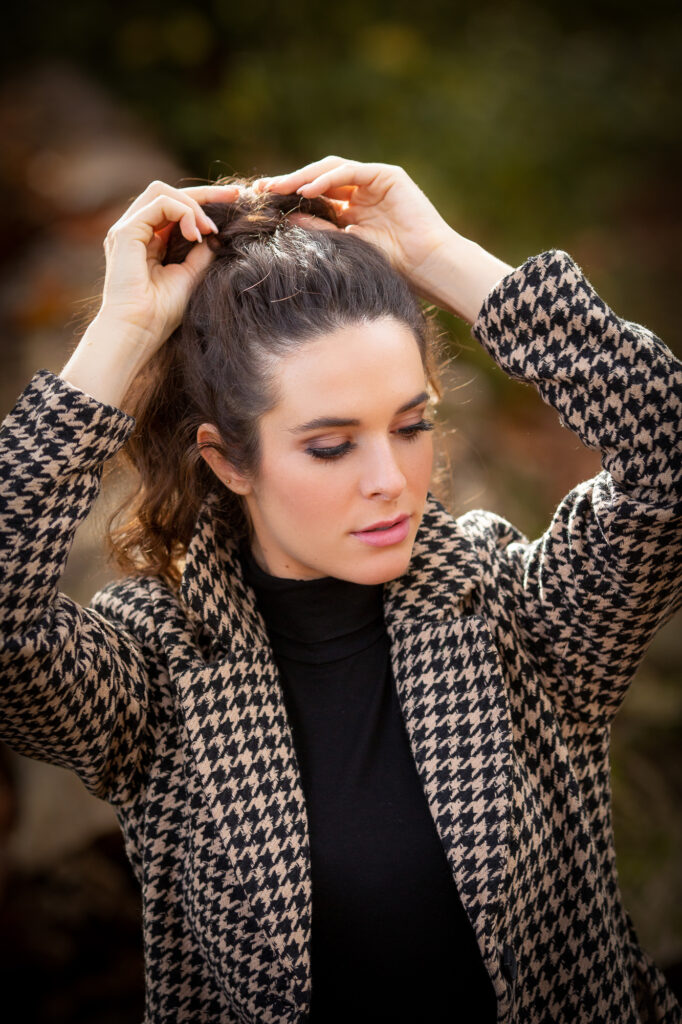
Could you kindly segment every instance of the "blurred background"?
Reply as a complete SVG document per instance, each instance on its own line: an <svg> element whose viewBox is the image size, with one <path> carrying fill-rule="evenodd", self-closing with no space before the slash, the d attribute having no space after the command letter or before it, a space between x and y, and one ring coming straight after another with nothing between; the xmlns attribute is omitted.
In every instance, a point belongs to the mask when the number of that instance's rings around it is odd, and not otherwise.
<svg viewBox="0 0 682 1024"><path fill-rule="evenodd" d="M682 19L679 3L575 0L569 5L493 0L347 0L342 4L214 1L203 3L92 0L58 4L24 2L3 16L0 98L0 262L0 411L5 414L37 368L62 369L103 275L102 238L130 201L154 177L182 186L229 173L270 175L330 154L402 164L454 226L514 265L547 248L564 248L575 258L605 300L622 316L648 325L682 356L679 328ZM0 971L6 1004L21 997L22 1021L116 1024L142 1018L142 979L139 908L112 812L65 772L30 762L0 748ZM615 724L613 742L614 821L621 886L642 942L679 989L682 957L682 619L678 616L654 641ZM442 411L450 469L449 503L456 513L482 505L510 518L531 537L541 531L563 493L599 469L594 453L584 449L528 387L510 383L477 347L463 322L441 315L452 357ZM100 536L111 493L103 496L77 538L62 587L83 603L111 576L100 554Z"/></svg>

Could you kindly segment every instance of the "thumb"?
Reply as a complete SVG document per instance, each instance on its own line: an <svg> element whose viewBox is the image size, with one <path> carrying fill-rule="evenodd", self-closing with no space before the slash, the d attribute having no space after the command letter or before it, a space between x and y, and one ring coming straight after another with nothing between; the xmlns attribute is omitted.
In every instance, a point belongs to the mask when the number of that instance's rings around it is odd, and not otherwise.
<svg viewBox="0 0 682 1024"><path fill-rule="evenodd" d="M185 258L183 265L193 279L197 277L207 268L214 258L214 255L205 240L194 245Z"/></svg>

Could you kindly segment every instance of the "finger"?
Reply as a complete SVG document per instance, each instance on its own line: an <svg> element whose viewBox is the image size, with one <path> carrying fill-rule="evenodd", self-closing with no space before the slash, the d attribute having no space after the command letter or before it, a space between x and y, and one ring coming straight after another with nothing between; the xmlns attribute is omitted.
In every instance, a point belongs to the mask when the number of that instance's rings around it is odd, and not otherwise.
<svg viewBox="0 0 682 1024"><path fill-rule="evenodd" d="M155 180L149 184L145 190L132 202L129 211L133 211L141 206L147 205L150 199L162 194L171 195L179 199L194 201L199 204L210 201L228 200L236 198L241 188L238 184L219 184L211 185L207 184L179 188L159 180Z"/></svg>
<svg viewBox="0 0 682 1024"><path fill-rule="evenodd" d="M357 186L341 186L336 188L331 188L326 191L324 195L326 200L336 200L342 202L346 205L351 201L356 191Z"/></svg>
<svg viewBox="0 0 682 1024"><path fill-rule="evenodd" d="M303 183L313 180L322 173L348 161L338 156L330 155L287 174L274 176L260 180L270 190L282 193L293 192Z"/></svg>
<svg viewBox="0 0 682 1024"><path fill-rule="evenodd" d="M167 244L170 236L174 228L174 223L170 223L165 226L161 228L155 230L155 236L159 238L165 246Z"/></svg>
<svg viewBox="0 0 682 1024"><path fill-rule="evenodd" d="M152 182L131 204L120 220L126 220L148 204L153 199L163 194L191 204L195 210L197 221L205 231L213 231L217 230L213 221L203 211L200 204L208 202L233 201L239 194L239 185L205 185L195 186L179 189L157 180Z"/></svg>
<svg viewBox="0 0 682 1024"><path fill-rule="evenodd" d="M194 277L200 273L211 263L214 258L214 254L207 244L203 242L192 247L192 248L183 262L183 265L190 273Z"/></svg>
<svg viewBox="0 0 682 1024"><path fill-rule="evenodd" d="M377 164L361 164L350 161L321 174L314 179L299 186L296 191L308 198L326 194L328 189L335 190L339 187L346 187L351 186L361 187L371 192L375 190L379 182L384 168ZM387 191L388 185L379 185L378 191L383 194Z"/></svg>
<svg viewBox="0 0 682 1024"><path fill-rule="evenodd" d="M112 228L107 236L106 244L119 237L128 240L137 240L149 245L156 232L160 232L163 240L164 228L175 223L179 225L182 234L187 240L201 242L203 236L197 224L197 215L194 205L180 201L166 195L160 195L132 215L121 220Z"/></svg>
<svg viewBox="0 0 682 1024"><path fill-rule="evenodd" d="M152 182L145 191L137 198L114 226L112 230L121 228L130 223L135 223L140 213L151 210L154 202L165 199L182 203L184 207L192 210L195 225L200 226L202 232L207 232L216 230L214 223L203 211L198 202L190 196L184 195L182 190L172 188L161 182ZM156 223L154 228L159 231L166 224ZM176 221L180 218L169 218L169 221ZM198 240L193 236L192 240Z"/></svg>
<svg viewBox="0 0 682 1024"><path fill-rule="evenodd" d="M220 184L192 186L184 188L178 190L181 195L190 195L200 203L211 201L216 201L234 199L238 197L242 187L240 184L228 184Z"/></svg>
<svg viewBox="0 0 682 1024"><path fill-rule="evenodd" d="M166 244L163 238L159 234L155 234L147 246L147 260L152 263L161 261L166 250Z"/></svg>
<svg viewBox="0 0 682 1024"><path fill-rule="evenodd" d="M327 189L325 193L325 198L343 201L346 205L351 200L357 187L353 185L341 186L340 187Z"/></svg>
<svg viewBox="0 0 682 1024"><path fill-rule="evenodd" d="M356 188L355 186L349 186L330 190L325 193L325 199L329 205L333 207L338 217L345 214ZM260 193L270 190L268 183L273 179L263 178L254 182L252 186L254 190Z"/></svg>

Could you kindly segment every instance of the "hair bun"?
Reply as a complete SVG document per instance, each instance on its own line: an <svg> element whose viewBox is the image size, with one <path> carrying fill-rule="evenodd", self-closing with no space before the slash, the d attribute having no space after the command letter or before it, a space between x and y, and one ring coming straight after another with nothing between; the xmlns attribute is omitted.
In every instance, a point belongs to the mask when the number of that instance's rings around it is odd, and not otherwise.
<svg viewBox="0 0 682 1024"><path fill-rule="evenodd" d="M215 202L202 204L202 208L218 227L218 232L205 235L207 243L217 258L233 258L256 239L271 236L288 223L293 227L294 223L288 220L288 214L295 212L310 214L337 224L336 212L330 202L321 197L309 199L295 193L283 195L269 192L257 193L249 189L243 189L235 200L223 203ZM163 264L182 263L195 243L186 239L181 233L179 225L175 223L168 239Z"/></svg>

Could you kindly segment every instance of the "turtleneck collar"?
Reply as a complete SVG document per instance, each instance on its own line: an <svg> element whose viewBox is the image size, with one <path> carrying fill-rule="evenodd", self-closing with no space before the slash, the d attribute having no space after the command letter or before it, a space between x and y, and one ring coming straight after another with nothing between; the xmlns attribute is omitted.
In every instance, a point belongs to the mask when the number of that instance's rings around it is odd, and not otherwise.
<svg viewBox="0 0 682 1024"><path fill-rule="evenodd" d="M274 653L294 660L316 663L335 661L365 649L385 634L383 611L383 584L363 585L330 577L308 580L289 579L272 576L258 566L247 543L242 541L239 552L245 580L255 591L258 607L265 622Z"/></svg>

